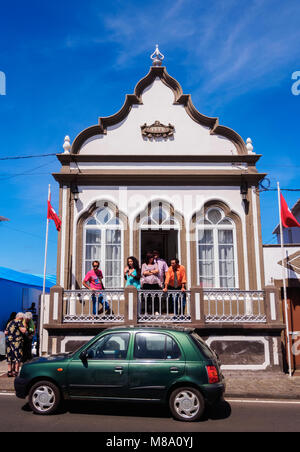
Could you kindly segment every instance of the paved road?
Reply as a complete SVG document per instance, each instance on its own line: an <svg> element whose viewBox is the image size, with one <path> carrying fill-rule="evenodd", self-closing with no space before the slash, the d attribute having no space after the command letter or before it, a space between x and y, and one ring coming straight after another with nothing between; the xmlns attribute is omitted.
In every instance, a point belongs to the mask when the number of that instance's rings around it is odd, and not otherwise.
<svg viewBox="0 0 300 452"><path fill-rule="evenodd" d="M216 411L209 412L204 419L196 423L186 423L173 420L170 416L168 410L163 407L154 405L102 404L95 402L69 402L58 414L44 417L32 414L25 400L18 399L13 395L6 395L0 394L0 432L7 432L88 432L180 432L184 434L190 432L243 432L278 431L287 432L300 431L300 401L266 401L228 400Z"/></svg>

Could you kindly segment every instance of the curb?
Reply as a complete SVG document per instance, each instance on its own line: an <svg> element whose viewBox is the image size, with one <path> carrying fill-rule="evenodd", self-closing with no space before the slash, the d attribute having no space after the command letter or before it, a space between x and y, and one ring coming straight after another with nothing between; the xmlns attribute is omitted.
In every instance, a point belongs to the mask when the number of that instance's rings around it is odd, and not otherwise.
<svg viewBox="0 0 300 452"><path fill-rule="evenodd" d="M236 399L240 398L241 399L255 399L274 400L300 400L300 394L272 394L268 393L264 394L260 393L251 393L246 392L242 393L225 393L224 398L229 398Z"/></svg>

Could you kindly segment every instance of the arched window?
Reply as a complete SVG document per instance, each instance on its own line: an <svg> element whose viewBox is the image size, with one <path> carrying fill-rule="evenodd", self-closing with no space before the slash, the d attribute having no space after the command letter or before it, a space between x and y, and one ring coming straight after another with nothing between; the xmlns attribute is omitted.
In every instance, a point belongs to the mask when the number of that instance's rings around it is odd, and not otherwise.
<svg viewBox="0 0 300 452"><path fill-rule="evenodd" d="M104 276L104 284L105 288L120 288L123 284L121 267L123 259L123 252L122 247L123 225L119 217L108 207L102 207L95 211L93 215L86 220L83 231L84 237L84 264L83 272L86 274L92 267L92 262L96 260L100 261L100 267Z"/></svg>
<svg viewBox="0 0 300 452"><path fill-rule="evenodd" d="M145 229L149 228L152 229L170 229L179 228L179 224L177 219L165 208L161 204L152 208L149 216L144 218L143 219L140 224L141 229Z"/></svg>
<svg viewBox="0 0 300 452"><path fill-rule="evenodd" d="M237 274L236 243L235 224L231 218L225 216L224 212L219 208L213 207L208 209L204 217L200 218L196 223L197 238L196 242L197 250L197 272L198 284L203 287L224 288L236 288L238 283Z"/></svg>

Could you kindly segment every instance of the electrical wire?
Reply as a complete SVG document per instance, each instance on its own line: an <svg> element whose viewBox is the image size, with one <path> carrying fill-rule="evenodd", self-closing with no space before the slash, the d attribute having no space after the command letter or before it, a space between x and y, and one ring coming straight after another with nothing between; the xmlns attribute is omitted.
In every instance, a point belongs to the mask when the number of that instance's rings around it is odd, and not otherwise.
<svg viewBox="0 0 300 452"><path fill-rule="evenodd" d="M5 223L1 222L1 228L5 227L4 228L8 229L24 234L29 235L36 238L43 240L45 240L45 237L40 236L36 234L25 231L9 226ZM48 237L48 241L52 242L53 243L57 243L57 242L49 238Z"/></svg>
<svg viewBox="0 0 300 452"><path fill-rule="evenodd" d="M26 159L33 158L39 158L44 157L55 156L58 154L54 153L51 153L47 154L39 154L35 155L21 156L16 156L0 157L0 159L1 161L6 160Z"/></svg>
<svg viewBox="0 0 300 452"><path fill-rule="evenodd" d="M258 191L261 192L272 191L276 191L279 189L275 188L270 188L271 182L269 178L265 177L260 183L259 181L259 187ZM280 191L299 192L300 192L300 188L294 188L296 189L288 188L280 188Z"/></svg>
<svg viewBox="0 0 300 452"><path fill-rule="evenodd" d="M11 179L17 177L27 175L35 175L32 172L38 169L47 166L45 165L49 165L49 163L48 162L33 168L32 168L24 172L15 174L10 176L0 178L0 182L2 181Z"/></svg>

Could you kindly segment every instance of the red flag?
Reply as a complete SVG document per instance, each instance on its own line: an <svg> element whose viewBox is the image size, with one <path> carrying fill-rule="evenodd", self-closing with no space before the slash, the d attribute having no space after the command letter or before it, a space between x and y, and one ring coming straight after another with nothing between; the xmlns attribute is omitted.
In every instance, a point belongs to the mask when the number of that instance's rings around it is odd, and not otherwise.
<svg viewBox="0 0 300 452"><path fill-rule="evenodd" d="M292 227L300 227L300 225L290 210L286 202L281 193L280 192L281 202L281 218L283 227L287 228Z"/></svg>
<svg viewBox="0 0 300 452"><path fill-rule="evenodd" d="M46 202L48 202L48 208L47 215L47 219L51 219L54 220L56 227L57 231L60 231L61 227L61 221L60 219L53 208L51 204L50 199Z"/></svg>

